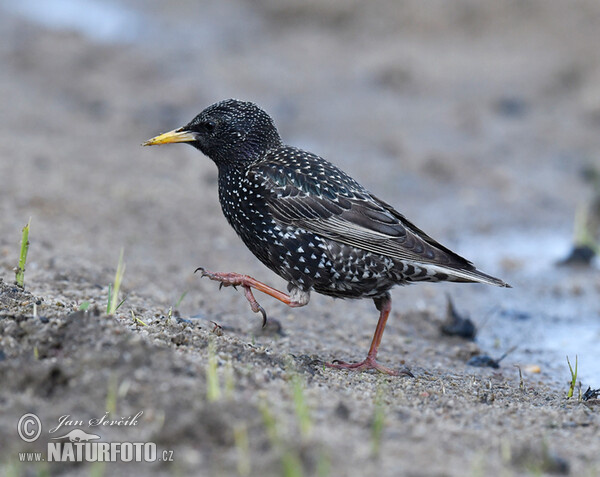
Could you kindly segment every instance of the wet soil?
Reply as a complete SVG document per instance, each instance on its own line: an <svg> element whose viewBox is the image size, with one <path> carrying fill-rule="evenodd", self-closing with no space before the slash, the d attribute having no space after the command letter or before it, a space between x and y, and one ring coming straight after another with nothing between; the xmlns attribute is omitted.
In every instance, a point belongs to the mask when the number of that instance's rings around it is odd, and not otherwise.
<svg viewBox="0 0 600 477"><path fill-rule="evenodd" d="M600 387L598 361L600 273L596 262L588 267L556 267L570 250L575 210L593 196L580 172L597 164L600 153L600 58L598 54L600 9L595 2L436 2L424 8L420 2L322 2L278 1L197 3L132 1L111 4L131 28L97 36L90 27L43 25L1 3L0 30L0 277L0 466L3 474L130 475L133 467L148 475L424 475L430 476L562 474L593 475L600 473L599 400L566 399L570 377L564 355L578 358L581 386ZM472 285L417 285L393 290L393 310L380 351L381 363L399 369L408 365L415 378L343 372L322 367L322 361L363 359L378 317L372 302L335 300L314 294L308 307L291 310L267 297L256 295L272 320L264 330L240 293L193 275L195 267L247 273L282 289L286 286L251 255L227 225L218 206L215 165L189 147L139 148L141 141L185 123L208 104L229 96L256 101L273 115L285 140L332 160L442 243L513 285L511 290ZM19 463L19 452L44 452L62 415L85 424L68 426L99 434L103 442L154 442L160 450L173 450L173 463ZM448 293L460 315L469 316L479 331L474 341L442 334ZM126 264L121 297L128 297L114 316L106 316L107 295L122 247ZM25 290L13 286L21 229L32 218ZM42 434L34 443L25 443L16 432L20 416L32 412L41 418ZM113 420L142 413L135 425L88 427L88 421L108 413ZM466 364L477 354L497 359L516 346L497 369Z"/></svg>

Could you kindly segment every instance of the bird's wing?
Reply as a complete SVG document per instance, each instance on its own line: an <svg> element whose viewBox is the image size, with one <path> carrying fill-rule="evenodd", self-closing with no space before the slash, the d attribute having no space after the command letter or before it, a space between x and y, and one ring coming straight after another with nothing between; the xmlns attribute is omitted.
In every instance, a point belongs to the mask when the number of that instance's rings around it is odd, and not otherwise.
<svg viewBox="0 0 600 477"><path fill-rule="evenodd" d="M282 166L280 162L264 162L249 169L253 183L261 183L267 205L276 221L285 226L293 226L307 230L329 239L374 253L397 259L428 263L457 270L474 271L475 267L468 261L441 245L407 220L390 206L370 193L339 169L319 158L319 162L296 160L297 167Z"/></svg>

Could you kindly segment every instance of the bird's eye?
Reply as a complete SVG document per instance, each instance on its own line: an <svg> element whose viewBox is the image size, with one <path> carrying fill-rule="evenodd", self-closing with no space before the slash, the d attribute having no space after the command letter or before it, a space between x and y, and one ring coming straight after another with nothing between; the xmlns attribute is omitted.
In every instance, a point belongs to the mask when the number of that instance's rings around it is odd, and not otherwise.
<svg viewBox="0 0 600 477"><path fill-rule="evenodd" d="M216 123L213 121L207 121L202 124L205 131L209 133L213 132L216 126Z"/></svg>

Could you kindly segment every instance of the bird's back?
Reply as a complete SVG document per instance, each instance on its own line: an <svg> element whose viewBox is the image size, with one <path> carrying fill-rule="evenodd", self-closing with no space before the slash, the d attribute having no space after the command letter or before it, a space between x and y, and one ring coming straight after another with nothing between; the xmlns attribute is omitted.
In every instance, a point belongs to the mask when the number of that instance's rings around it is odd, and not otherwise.
<svg viewBox="0 0 600 477"><path fill-rule="evenodd" d="M224 214L251 251L266 265L294 285L307 290L313 288L318 292L341 297L378 296L396 284L417 281L470 281L505 286L504 282L479 271L468 261L437 242L407 220L393 208L370 193L356 181L336 166L316 155L291 146L283 146L268 152L264 157L242 169L220 169L219 180L220 199Z"/></svg>

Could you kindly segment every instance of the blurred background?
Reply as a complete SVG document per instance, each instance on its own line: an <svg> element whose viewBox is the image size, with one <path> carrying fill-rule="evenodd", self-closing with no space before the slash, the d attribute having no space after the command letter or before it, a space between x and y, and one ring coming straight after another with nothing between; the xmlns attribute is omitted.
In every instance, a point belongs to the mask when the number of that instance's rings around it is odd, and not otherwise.
<svg viewBox="0 0 600 477"><path fill-rule="evenodd" d="M600 152L600 5L597 1L549 2L545 0L497 1L406 1L228 0L216 2L139 0L1 0L0 5L0 261L5 282L11 279L22 226L32 217L28 287L34 293L70 302L102 301L122 246L127 266L124 288L137 307L169 306L185 291L190 291L180 310L185 315L220 313L222 319L249 321L242 296L222 293L217 301L208 298L215 284L201 282L191 274L197 266L248 273L279 286L284 285L254 259L228 227L218 207L215 165L188 146L141 149L140 143L158 133L183 125L209 104L230 97L255 101L272 115L285 141L316 153L337 164L435 238L515 287L508 291L475 286L421 285L394 291L395 310L433 309L440 317L445 311L445 292L450 292L459 308L468 312L481 330L477 342L498 356L515 345L518 349L506 359L540 365L546 377L567 376L565 356L579 355L580 377L591 384L599 384L600 286L597 258L584 266L557 266L577 241L597 248L597 227L580 225L593 222ZM373 313L372 303L335 302L341 316L357 305L359 313ZM317 311L333 306L329 298L313 297ZM303 323L288 323L300 344ZM277 304L268 304L277 313L285 313Z"/></svg>

